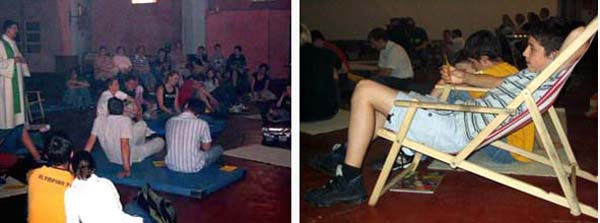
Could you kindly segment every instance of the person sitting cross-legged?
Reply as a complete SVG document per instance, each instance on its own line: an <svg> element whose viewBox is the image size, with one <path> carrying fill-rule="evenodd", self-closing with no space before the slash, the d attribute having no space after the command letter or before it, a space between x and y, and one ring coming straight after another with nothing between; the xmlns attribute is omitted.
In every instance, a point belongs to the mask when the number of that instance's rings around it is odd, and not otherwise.
<svg viewBox="0 0 600 223"><path fill-rule="evenodd" d="M364 203L368 196L362 182L361 167L370 142L374 138L378 129L383 128L398 132L408 108L394 106L394 100L410 100L415 99L431 101L440 101L432 96L426 96L398 91L370 80L364 80L358 83L351 100L351 113L349 122L347 146L343 163L337 166L335 176L323 186L310 189L305 195L304 199L310 204L321 207L331 206L341 202L354 203ZM554 59L567 35L568 31L563 20L559 19L551 19L542 23L537 24L530 29L528 41L528 46L523 53L528 67L511 76L505 78L474 74L452 67L440 70L441 76L445 83L454 84L466 84L479 87L492 88L484 97L465 101L456 100L453 104L503 108L517 97L517 92L522 92L525 87ZM496 115L479 113L456 111L430 110L418 108L408 130L406 138L439 150L446 153L456 153L460 151L490 122L494 119ZM558 78L550 78L531 94L536 102L554 85ZM400 155L410 160L414 152L408 148L403 147ZM518 113L506 119L510 120L526 109L524 104L518 107Z"/></svg>
<svg viewBox="0 0 600 223"><path fill-rule="evenodd" d="M167 167L173 171L189 173L197 172L206 166L219 160L223 152L221 145L212 145L212 140L208 123L197 117L205 111L205 103L196 98L191 98L184 107L185 111L179 115L169 119L166 126L167 154L165 160Z"/></svg>
<svg viewBox="0 0 600 223"><path fill-rule="evenodd" d="M134 124L130 118L124 115L124 102L115 97L108 100L108 108L109 114L107 117L103 116L98 116L94 121L93 127L90 136L87 141L85 148L86 151L91 152L98 138L101 146L110 162L123 165L123 171L118 173L118 177L128 177L131 173L130 165L134 162L140 162L147 157L160 151L164 146L164 140L159 137L154 137L150 139L145 138L152 135L153 131L148 128L146 124L142 119Z"/></svg>

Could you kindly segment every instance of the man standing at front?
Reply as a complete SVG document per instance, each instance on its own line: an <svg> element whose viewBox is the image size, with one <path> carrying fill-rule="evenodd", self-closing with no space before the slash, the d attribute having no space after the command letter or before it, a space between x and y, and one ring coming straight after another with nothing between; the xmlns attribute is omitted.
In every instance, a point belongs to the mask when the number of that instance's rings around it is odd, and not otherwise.
<svg viewBox="0 0 600 223"><path fill-rule="evenodd" d="M26 61L22 56L16 44L15 39L17 35L18 29L16 22L9 20L4 23L3 28L4 34L1 39L2 43L0 46L0 74L2 78L0 78L0 86L2 87L2 91L0 91L0 129L9 129L24 124L24 113L25 115L23 97L23 76L30 76L27 68Z"/></svg>
<svg viewBox="0 0 600 223"><path fill-rule="evenodd" d="M15 41L18 31L18 27L16 21L8 20L3 23L3 34L0 40L0 134L0 141L4 140L4 143L0 143L0 151L4 152L13 153L17 148L17 141L21 140L23 144L32 156L35 161L41 161L41 156L35 147L28 133L24 130L25 116L24 91L23 86L23 76L30 76L27 62L23 57L19 50Z"/></svg>
<svg viewBox="0 0 600 223"><path fill-rule="evenodd" d="M378 68L377 74L369 79L371 79L387 86L399 90L410 90L409 86L412 82L414 75L410 59L407 53L403 47L393 42L388 40L386 31L381 28L375 28L368 33L368 40L372 48L376 49L380 51L379 55Z"/></svg>

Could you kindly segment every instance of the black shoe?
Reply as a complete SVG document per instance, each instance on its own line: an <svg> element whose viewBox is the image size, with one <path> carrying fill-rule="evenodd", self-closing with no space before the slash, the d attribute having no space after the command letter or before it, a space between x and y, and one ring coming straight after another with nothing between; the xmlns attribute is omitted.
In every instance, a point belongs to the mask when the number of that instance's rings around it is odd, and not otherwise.
<svg viewBox="0 0 600 223"><path fill-rule="evenodd" d="M329 153L316 155L314 158L309 161L309 166L315 169L325 173L331 176L335 176L337 165L343 163L345 157L346 149L345 145L339 144L335 144Z"/></svg>
<svg viewBox="0 0 600 223"><path fill-rule="evenodd" d="M312 189L308 191L304 198L310 205L318 207L329 207L341 202L348 203L361 204L367 201L367 194L362 183L362 178L360 175L349 181L347 181L343 176L339 175L331 179L330 179L328 183L322 187Z"/></svg>
<svg viewBox="0 0 600 223"><path fill-rule="evenodd" d="M400 151L392 168L392 171L395 171L409 167L413 160L413 156L406 155L403 151ZM385 159L388 157L386 156L373 162L371 165L374 170L381 171L385 162Z"/></svg>

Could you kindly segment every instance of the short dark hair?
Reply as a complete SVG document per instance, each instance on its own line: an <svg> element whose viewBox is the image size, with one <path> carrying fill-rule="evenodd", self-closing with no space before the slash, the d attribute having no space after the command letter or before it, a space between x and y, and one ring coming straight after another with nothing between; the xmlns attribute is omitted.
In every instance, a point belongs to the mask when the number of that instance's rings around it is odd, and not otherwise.
<svg viewBox="0 0 600 223"><path fill-rule="evenodd" d="M190 98L187 102L187 108L195 114L197 115L199 114L203 114L205 110L206 106L206 104L202 101L200 99L194 98Z"/></svg>
<svg viewBox="0 0 600 223"><path fill-rule="evenodd" d="M382 28L378 27L373 29L368 33L368 37L367 40L373 40L377 41L378 40L382 40L387 41L388 39L388 37L386 31Z"/></svg>
<svg viewBox="0 0 600 223"><path fill-rule="evenodd" d="M462 37L462 31L459 29L456 29L452 30L452 37L454 38L458 37Z"/></svg>
<svg viewBox="0 0 600 223"><path fill-rule="evenodd" d="M102 44L99 48L99 50L103 50L101 49L107 50L107 47L103 45Z"/></svg>
<svg viewBox="0 0 600 223"><path fill-rule="evenodd" d="M543 46L547 55L554 51L558 51L562 45L567 35L569 34L570 30L568 30L566 20L558 17L554 17L549 19L542 22L534 23L530 29L528 34L537 41Z"/></svg>
<svg viewBox="0 0 600 223"><path fill-rule="evenodd" d="M113 97L108 100L108 107L109 115L122 115L124 110L124 103L122 100L115 97Z"/></svg>
<svg viewBox="0 0 600 223"><path fill-rule="evenodd" d="M269 72L269 68L270 69L268 64L264 63L263 63L259 65L259 68L265 68L267 72L268 70Z"/></svg>
<svg viewBox="0 0 600 223"><path fill-rule="evenodd" d="M47 152L47 157L49 162L51 166L56 166L66 164L69 162L71 152L73 148L72 142L66 134L62 132L52 132L50 136L45 139L44 147Z"/></svg>
<svg viewBox="0 0 600 223"><path fill-rule="evenodd" d="M215 44L214 47L216 48L217 47L221 47L221 45L219 44Z"/></svg>
<svg viewBox="0 0 600 223"><path fill-rule="evenodd" d="M95 169L96 165L95 161L92 156L89 152L84 150L82 150L75 152L75 153L71 159L71 163L72 165L73 171L77 177L85 179L89 178Z"/></svg>
<svg viewBox="0 0 600 223"><path fill-rule="evenodd" d="M491 59L497 59L502 57L502 50L500 42L496 36L491 31L485 30L480 30L470 35L466 41L464 48L469 58L479 59L483 56L487 56Z"/></svg>
<svg viewBox="0 0 600 223"><path fill-rule="evenodd" d="M242 47L240 45L236 45L235 47L234 45L234 49L236 49L240 51L242 51Z"/></svg>
<svg viewBox="0 0 600 223"><path fill-rule="evenodd" d="M126 75L125 78L125 82L127 82L133 80L138 81L138 78L134 75Z"/></svg>
<svg viewBox="0 0 600 223"><path fill-rule="evenodd" d="M326 40L323 34L318 30L312 30L311 33L311 38L313 42L318 39L319 39L323 41L325 41Z"/></svg>
<svg viewBox="0 0 600 223"><path fill-rule="evenodd" d="M118 82L119 81L117 77L115 76L116 77L112 77L106 80L105 83L105 84L106 87L104 88L108 89L113 82L116 81Z"/></svg>
<svg viewBox="0 0 600 223"><path fill-rule="evenodd" d="M18 27L18 23L12 20L6 20L3 25L3 33L6 33L8 29L14 25L17 25Z"/></svg>

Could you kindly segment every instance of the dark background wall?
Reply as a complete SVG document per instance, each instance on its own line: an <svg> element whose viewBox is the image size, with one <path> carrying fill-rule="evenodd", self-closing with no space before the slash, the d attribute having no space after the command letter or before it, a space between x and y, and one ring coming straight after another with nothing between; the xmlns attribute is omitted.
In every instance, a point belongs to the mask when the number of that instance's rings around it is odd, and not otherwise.
<svg viewBox="0 0 600 223"><path fill-rule="evenodd" d="M125 46L128 54L131 54L138 44L142 44L146 46L147 53L155 53L158 48L162 47L165 42L182 41L181 24L181 0L177 0L159 1L155 4L146 4L132 5L130 0L103 0L101 1L92 1L92 41L93 51L97 50L100 45L106 45L113 54L118 45Z"/></svg>

